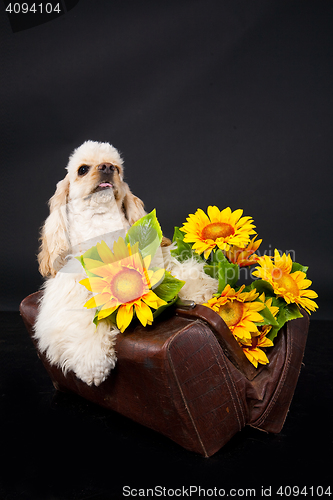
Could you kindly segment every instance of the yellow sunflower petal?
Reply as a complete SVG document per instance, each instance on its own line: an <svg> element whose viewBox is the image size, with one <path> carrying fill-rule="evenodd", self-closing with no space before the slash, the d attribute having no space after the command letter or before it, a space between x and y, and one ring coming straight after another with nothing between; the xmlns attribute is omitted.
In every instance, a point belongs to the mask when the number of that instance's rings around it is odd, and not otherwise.
<svg viewBox="0 0 333 500"><path fill-rule="evenodd" d="M142 300L150 307L157 309L162 306L167 304L167 302L160 298L151 290L148 293L143 296L142 295Z"/></svg>
<svg viewBox="0 0 333 500"><path fill-rule="evenodd" d="M105 318L111 315L119 306L119 304L117 303L112 306L103 308L99 311L98 315L98 319L100 320Z"/></svg>
<svg viewBox="0 0 333 500"><path fill-rule="evenodd" d="M214 248L209 248L205 250L204 253L204 258L207 260L209 257L213 249ZM203 252L198 252L201 253Z"/></svg>
<svg viewBox="0 0 333 500"><path fill-rule="evenodd" d="M149 276L151 287L153 287L163 280L165 273L165 269L161 269L163 268L157 270L150 276Z"/></svg>
<svg viewBox="0 0 333 500"><path fill-rule="evenodd" d="M86 287L89 291L91 291L95 293L99 293L103 292L103 291L107 285L107 283L104 279L97 277L91 277L81 280L79 283Z"/></svg>
<svg viewBox="0 0 333 500"><path fill-rule="evenodd" d="M235 210L231 215L230 213L230 222L232 225L236 225L236 223L237 223L241 224L241 220L243 219L240 219L243 213L243 210L241 209L237 209L239 210ZM250 218L248 217L244 218L243 223L247 222Z"/></svg>
<svg viewBox="0 0 333 500"><path fill-rule="evenodd" d="M116 261L126 259L130 255L128 247L125 242L123 238L119 237L118 241L115 241L113 245L113 250L114 258Z"/></svg>
<svg viewBox="0 0 333 500"><path fill-rule="evenodd" d="M147 255L143 260L144 266L147 270L149 269L151 262L151 255Z"/></svg>
<svg viewBox="0 0 333 500"><path fill-rule="evenodd" d="M80 284L84 286L90 291L92 291L90 283L90 281L87 277L86 279L84 279L78 282L80 283ZM104 282L103 283L104 285Z"/></svg>
<svg viewBox="0 0 333 500"><path fill-rule="evenodd" d="M303 289L307 288L312 285L312 281L306 278L306 274L304 272L300 271L296 271L296 272L290 274L290 275L295 281L300 289L302 288Z"/></svg>
<svg viewBox="0 0 333 500"><path fill-rule="evenodd" d="M198 238L198 234L197 236L194 232L187 232L184 237L184 241L190 243L197 242Z"/></svg>
<svg viewBox="0 0 333 500"><path fill-rule="evenodd" d="M133 305L128 306L125 304L119 307L116 318L116 322L119 329L122 333L127 328L132 320L133 316Z"/></svg>
<svg viewBox="0 0 333 500"><path fill-rule="evenodd" d="M107 293L105 294L101 293L101 294L96 295L89 299L83 306L89 309L90 308L95 308L105 304L105 303L109 301L110 297L111 296Z"/></svg>
<svg viewBox="0 0 333 500"><path fill-rule="evenodd" d="M258 366L258 362L254 356L252 355L252 351L246 348L243 348L243 351L246 356L248 359L255 367L256 369Z"/></svg>
<svg viewBox="0 0 333 500"><path fill-rule="evenodd" d="M153 319L153 315L151 310L149 306L142 301L139 301L141 302L135 304L135 311L138 318L144 327L145 326L152 323Z"/></svg>
<svg viewBox="0 0 333 500"><path fill-rule="evenodd" d="M90 262L93 260L91 259L85 259L85 263L87 263L87 270L95 275L100 277L103 278L109 278L113 276L119 269L118 263L110 264L101 263L101 265L96 267L95 263L96 261Z"/></svg>
<svg viewBox="0 0 333 500"><path fill-rule="evenodd" d="M254 299L253 298L253 302L246 302L248 311L249 311L254 314L259 312L266 308L265 304L259 301L257 301Z"/></svg>
<svg viewBox="0 0 333 500"><path fill-rule="evenodd" d="M207 211L208 216L211 222L219 222L220 220L220 210L215 206L208 206Z"/></svg>
<svg viewBox="0 0 333 500"><path fill-rule="evenodd" d="M231 208L229 207L227 207L221 211L221 221L229 221L229 220L231 213Z"/></svg>
<svg viewBox="0 0 333 500"><path fill-rule="evenodd" d="M292 266L292 260L289 254L287 256L284 252L281 256L277 249L275 249L274 252L274 264L288 274L291 270Z"/></svg>
<svg viewBox="0 0 333 500"><path fill-rule="evenodd" d="M240 324L240 327L247 331L247 333L251 333L254 334L258 332L258 328L257 327L252 320L252 317L251 320L244 318ZM249 335L246 335L246 338L249 338Z"/></svg>
<svg viewBox="0 0 333 500"><path fill-rule="evenodd" d="M210 223L210 219L209 218L206 214L202 209L198 209L195 214L199 219L200 223L208 224Z"/></svg>
<svg viewBox="0 0 333 500"><path fill-rule="evenodd" d="M253 356L257 359L259 363L264 364L268 364L269 362L269 361L264 351L257 347L258 348L253 349L252 352Z"/></svg>
<svg viewBox="0 0 333 500"><path fill-rule="evenodd" d="M239 300L244 301L251 302L255 300L259 295L259 293L254 289L249 292L242 292L242 291L245 287L243 284L241 288L238 292L239 296ZM260 305L260 303L258 301L255 306L252 307L255 307ZM261 307L263 309L264 307L265 306Z"/></svg>
<svg viewBox="0 0 333 500"><path fill-rule="evenodd" d="M220 306L220 304L217 298L216 297L212 297L214 298L208 300L208 302L203 304L203 305L216 311L218 311Z"/></svg>
<svg viewBox="0 0 333 500"><path fill-rule="evenodd" d="M218 246L219 249L223 251L223 250L227 251L230 245L229 244L227 240L226 242L226 238L217 238L214 242L213 240L214 245L213 249L216 246Z"/></svg>
<svg viewBox="0 0 333 500"><path fill-rule="evenodd" d="M93 272L91 273L97 274L97 272L100 268L105 267L105 263L99 260L88 258L84 258L84 263L87 270Z"/></svg>
<svg viewBox="0 0 333 500"><path fill-rule="evenodd" d="M262 323L264 321L262 315L261 316L258 312L254 312L249 310L249 313L245 315L251 320L249 321L257 323Z"/></svg>
<svg viewBox="0 0 333 500"><path fill-rule="evenodd" d="M141 272L143 272L144 268L145 268L143 260L141 255L139 251L135 252L134 251L130 257L129 256L128 262L130 262L132 266L136 268Z"/></svg>
<svg viewBox="0 0 333 500"><path fill-rule="evenodd" d="M251 339L251 334L250 329L255 331L257 330L255 326L256 325L251 324L250 327L246 326L245 329L243 325L240 326L236 325L233 329L232 327L232 332L234 335L235 336L240 339Z"/></svg>
<svg viewBox="0 0 333 500"><path fill-rule="evenodd" d="M84 307L88 308L88 309L92 308L96 308L97 307L94 297L93 297L87 301L84 305Z"/></svg>
<svg viewBox="0 0 333 500"><path fill-rule="evenodd" d="M104 263L111 263L115 261L114 255L113 254L111 250L103 240L102 239L101 243L98 242L96 246L97 248L98 253Z"/></svg>
<svg viewBox="0 0 333 500"><path fill-rule="evenodd" d="M319 297L318 296L318 295L315 291L311 290L301 290L299 296L300 294L300 297L315 298Z"/></svg>
<svg viewBox="0 0 333 500"><path fill-rule="evenodd" d="M310 314L315 311L318 307L318 306L315 301L308 299L310 298L303 297L301 296L298 300L298 305L303 308Z"/></svg>
<svg viewBox="0 0 333 500"><path fill-rule="evenodd" d="M263 337L263 338L259 340L258 345L260 347L270 347L274 346L274 344L271 340L266 337Z"/></svg>
<svg viewBox="0 0 333 500"><path fill-rule="evenodd" d="M131 246L129 242L127 245L127 247L129 255L130 256L132 255L140 252L139 247L139 242L136 242L135 244Z"/></svg>

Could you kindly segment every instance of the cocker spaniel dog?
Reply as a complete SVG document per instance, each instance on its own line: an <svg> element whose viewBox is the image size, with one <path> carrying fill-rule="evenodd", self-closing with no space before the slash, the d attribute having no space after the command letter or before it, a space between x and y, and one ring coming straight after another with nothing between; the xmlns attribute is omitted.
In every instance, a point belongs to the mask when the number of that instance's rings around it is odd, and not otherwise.
<svg viewBox="0 0 333 500"><path fill-rule="evenodd" d="M35 327L35 335L40 350L45 353L50 363L59 366L65 373L70 370L79 378L89 385L98 385L105 380L116 362L115 342L119 329L106 318L99 322L97 328L93 322L95 310L82 307L93 294L78 282L87 277L80 263L74 257L81 254L103 239L111 248L114 241L125 234L127 229L136 221L146 214L143 202L137 197L133 195L123 177L123 162L118 151L108 143L87 141L74 151L69 159L66 177L57 184L56 190L49 203L50 213L42 229L40 251L38 257L40 273L47 278L43 286L43 294ZM163 253L165 257L165 267L180 279L186 279L186 285L183 289L182 297L202 302L217 290L216 281L205 274L195 261L181 264L170 256L170 249ZM162 247L168 244L162 242Z"/></svg>

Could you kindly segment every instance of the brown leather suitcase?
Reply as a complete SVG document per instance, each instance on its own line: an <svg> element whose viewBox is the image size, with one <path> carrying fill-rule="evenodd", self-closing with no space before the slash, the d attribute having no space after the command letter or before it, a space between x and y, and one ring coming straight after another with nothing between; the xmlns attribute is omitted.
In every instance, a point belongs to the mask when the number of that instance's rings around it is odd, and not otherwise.
<svg viewBox="0 0 333 500"><path fill-rule="evenodd" d="M203 306L198 305L191 309L173 309L156 319L152 325L145 328L138 324L130 327L123 334L119 334L116 346L118 360L115 368L99 387L89 386L80 380L71 371L65 376L59 368L50 365L43 353L38 353L56 389L73 392L93 402L123 415L161 433L187 449L207 457L213 455L235 434L247 424L275 434L281 431L297 384L307 337L309 319L305 312L303 318L291 321L280 331L274 346L268 353L270 364L255 369L247 359L224 322L217 313ZM28 331L38 351L33 335L33 325L37 316L39 291L22 300L20 311Z"/></svg>

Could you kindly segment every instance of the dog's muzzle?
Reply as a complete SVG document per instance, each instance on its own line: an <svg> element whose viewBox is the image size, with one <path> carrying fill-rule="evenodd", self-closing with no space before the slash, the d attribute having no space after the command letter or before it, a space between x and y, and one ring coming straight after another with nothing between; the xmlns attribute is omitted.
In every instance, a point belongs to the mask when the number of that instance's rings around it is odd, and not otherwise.
<svg viewBox="0 0 333 500"><path fill-rule="evenodd" d="M94 191L96 192L108 189L113 188L113 174L115 167L110 163L103 163L97 166L97 170L100 171L100 182Z"/></svg>

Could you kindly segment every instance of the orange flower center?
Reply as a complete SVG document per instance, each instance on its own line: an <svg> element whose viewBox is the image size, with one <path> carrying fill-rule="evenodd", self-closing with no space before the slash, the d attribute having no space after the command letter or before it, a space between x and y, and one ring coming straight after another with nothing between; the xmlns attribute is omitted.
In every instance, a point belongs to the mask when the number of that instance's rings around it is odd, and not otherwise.
<svg viewBox="0 0 333 500"><path fill-rule="evenodd" d="M145 292L145 285L142 274L134 269L124 268L116 274L110 283L111 293L119 302L124 303L130 302L142 296Z"/></svg>
<svg viewBox="0 0 333 500"><path fill-rule="evenodd" d="M230 224L221 222L214 222L205 226L202 232L202 238L205 240L210 239L215 241L218 238L225 238L234 234L234 232L235 232L233 228Z"/></svg>
<svg viewBox="0 0 333 500"><path fill-rule="evenodd" d="M272 277L275 283L281 288L285 289L287 291L286 292L290 293L295 296L299 296L299 289L295 281L290 275L291 274L286 273L279 268L274 268L272 272Z"/></svg>
<svg viewBox="0 0 333 500"><path fill-rule="evenodd" d="M234 301L226 304L220 307L219 312L220 315L227 325L228 327L237 325L241 320L243 316L244 305L242 302Z"/></svg>

